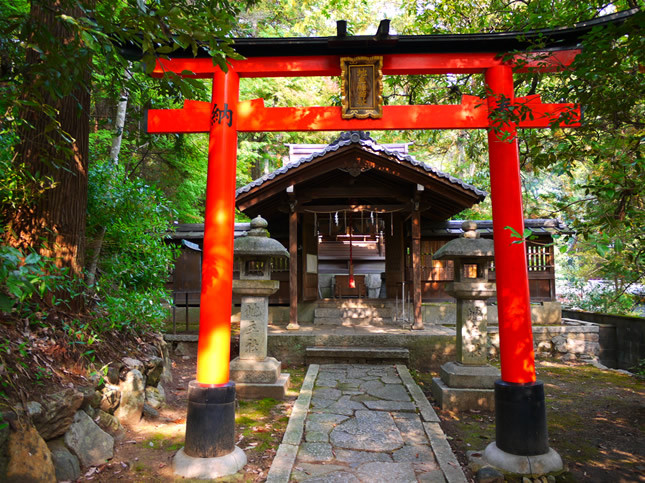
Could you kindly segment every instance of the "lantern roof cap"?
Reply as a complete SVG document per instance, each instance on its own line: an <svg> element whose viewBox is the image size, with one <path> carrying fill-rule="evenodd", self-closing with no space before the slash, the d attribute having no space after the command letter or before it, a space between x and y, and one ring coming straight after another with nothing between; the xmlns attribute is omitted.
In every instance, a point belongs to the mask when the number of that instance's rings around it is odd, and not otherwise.
<svg viewBox="0 0 645 483"><path fill-rule="evenodd" d="M438 260L455 260L465 258L473 258L492 259L494 256L494 242L490 239L479 238L477 231L477 224L473 221L465 221L462 223L463 235L459 238L453 239L444 245L434 254L433 259Z"/></svg>
<svg viewBox="0 0 645 483"><path fill-rule="evenodd" d="M251 221L250 225L251 229L247 232L247 236L236 238L234 241L234 256L249 256L258 258L283 257L289 257L289 253L283 245L275 239L269 238L267 227L269 223L260 216L258 216Z"/></svg>

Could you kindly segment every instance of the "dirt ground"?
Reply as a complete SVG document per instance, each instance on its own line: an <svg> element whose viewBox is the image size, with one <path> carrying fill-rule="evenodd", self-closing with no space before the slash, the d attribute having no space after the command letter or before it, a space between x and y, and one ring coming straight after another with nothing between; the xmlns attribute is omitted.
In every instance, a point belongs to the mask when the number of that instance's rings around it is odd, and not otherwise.
<svg viewBox="0 0 645 483"><path fill-rule="evenodd" d="M550 361L538 363L538 379L545 384L550 446L560 453L567 470L557 478L561 482L645 482L645 380L632 375L598 369L589 365ZM173 354L173 382L165 386L167 403L156 416L147 416L135 427L128 427L117 438L114 458L104 465L86 470L80 481L114 482L173 481L172 457L184 443L187 389L189 382L194 379L196 356ZM80 355L67 339L53 337L52 331L46 328L26 334L2 323L0 333L6 345L0 365L1 380L0 395L4 405L36 399L38 395L59 390L70 382L81 383L84 379L82 366L77 368ZM249 462L243 471L222 481L247 482L264 482L283 435L306 369L299 367L283 370L291 374L292 386L285 401L264 400L253 402L240 402L236 412L236 444L245 451ZM457 456L469 477L473 476L466 467L468 451L482 451L495 437L494 417L492 413L478 412L452 413L436 409L442 420L443 427ZM105 353L104 358L111 361L120 353L131 351L136 354L137 347L151 347L151 341L135 340L104 345L115 354ZM435 373L416 374L417 380L430 400L431 380ZM55 380L39 380L39 370L49 371ZM29 365L11 364L20 354ZM116 333L114 341L121 340Z"/></svg>
<svg viewBox="0 0 645 483"><path fill-rule="evenodd" d="M601 370L586 364L564 363L557 361L540 361L538 365L538 378L545 386L550 446L561 455L567 470L557 478L561 482L645 482L645 378L610 370ZM159 335L149 334L124 338L121 333L103 333L101 345L83 339L83 333L65 330L66 315L52 312L36 329L19 320L0 320L0 399L0 410L8 410L72 384L89 385L87 362L95 359L95 365L118 359L126 354L144 358L155 353ZM147 416L135 427L128 427L116 440L114 458L104 465L86 470L80 481L131 481L173 481L172 457L184 443L187 389L196 369L196 355L171 354L173 361L173 382L165 387L168 404L154 416ZM281 440L305 373L304 366L283 370L291 374L291 388L285 401L266 400L251 402L240 402L236 412L236 444L245 451L249 462L243 471L226 480L240 482L259 482L264 481ZM494 414L483 412L452 413L435 408L442 420L443 429L467 474L473 478L466 466L468 451L481 452L495 437ZM415 373L418 382L430 400L432 373ZM238 344L232 343L232 355L236 353Z"/></svg>
<svg viewBox="0 0 645 483"><path fill-rule="evenodd" d="M78 481L87 482L111 482L116 481L131 482L154 481L189 481L182 478L175 478L172 469L172 458L184 443L188 383L195 378L196 360L194 356L183 356L173 355L173 383L166 385L166 406L160 409L157 417L145 416L136 427L126 427L124 434L119 435L115 444L115 456L107 464L87 470ZM236 412L236 444L245 451L248 463L240 473L220 480L234 482L264 482L285 430L292 407L304 377L304 367L282 370L291 374L291 385L286 401L265 400L252 402L239 402Z"/></svg>
<svg viewBox="0 0 645 483"><path fill-rule="evenodd" d="M600 370L590 365L544 361L537 364L538 380L544 383L546 396L549 445L559 453L565 464L565 472L557 477L558 482L645 482L645 383L643 379L615 371ZM442 426L463 467L467 464L466 452L471 451L480 452L495 439L494 413L474 411L459 413L443 411L434 406L442 421ZM431 402L430 388L431 374L419 375L420 385ZM471 479L473 473L466 469Z"/></svg>
<svg viewBox="0 0 645 483"><path fill-rule="evenodd" d="M538 363L538 379L545 383L550 445L561 455L567 470L556 479L560 482L645 482L645 384L642 379L613 371L603 371L588 365L572 365L553 361ZM128 428L115 445L115 457L106 465L87 471L80 481L112 482L175 481L171 468L173 455L184 443L187 385L194 377L196 359L192 356L173 356L173 383L166 388L167 404L156 418L144 418L136 428ZM305 372L304 367L284 370L291 373L293 383L286 402L267 400L239 404L236 418L236 436L238 446L245 450L249 463L241 473L221 480L235 482L264 482L284 431ZM481 451L496 437L493 413L472 411L457 414L435 408L442 419L442 425L469 478L474 477L466 467L467 451ZM431 400L429 386L432 374L419 374L418 381Z"/></svg>

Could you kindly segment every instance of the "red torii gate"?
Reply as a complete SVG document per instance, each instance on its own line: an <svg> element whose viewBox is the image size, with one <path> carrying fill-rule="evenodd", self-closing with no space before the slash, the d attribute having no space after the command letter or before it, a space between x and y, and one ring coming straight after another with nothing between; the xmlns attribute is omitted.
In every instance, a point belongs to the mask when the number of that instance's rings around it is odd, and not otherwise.
<svg viewBox="0 0 645 483"><path fill-rule="evenodd" d="M514 33L390 37L387 32L389 20L382 21L375 37L347 37L345 21L338 22L337 37L302 39L236 39L233 46L246 60L228 60L227 72L213 65L209 56L198 58L176 58L159 61L153 75L162 76L167 71L191 78L213 78L212 102L185 101L183 109L147 111L149 133L209 132L209 149L197 377L189 384L185 447L175 456L174 464L185 464L184 458L224 458L214 466L228 469L208 471L209 478L240 470L247 460L234 441L235 385L229 379L237 132L278 131L326 131L417 129L489 129L488 139L500 337L501 381L495 381L496 442L489 445L484 453L488 463L514 473L525 471L527 456L547 472L562 469L561 459L548 445L544 389L535 376L525 243L515 243L507 226L524 233L518 145L516 135L517 128L540 128L555 125L576 127L581 112L572 104L541 104L539 96L515 98L512 72L558 72L570 66L578 52L575 48L584 34L599 24L620 23L639 11L634 9L561 29ZM484 74L488 89L486 99L465 95L459 105L384 106L380 119L343 119L341 107L312 107L266 108L262 99L239 102L239 78L250 77L340 76L342 56L381 56L383 75ZM560 49L508 57L508 52L528 47L533 42L543 42L546 47ZM420 227L412 223L413 244L420 244ZM506 115L512 106L527 115L518 117ZM180 471L175 473L190 477L192 470ZM273 56L275 52L285 52L285 56ZM198 461L196 467L211 463Z"/></svg>
<svg viewBox="0 0 645 483"><path fill-rule="evenodd" d="M290 131L404 130L413 129L490 129L488 134L496 273L499 313L500 355L503 381L516 384L536 382L525 243L514 243L507 225L522 234L524 230L518 147L516 136L516 128L546 128L555 123L564 126L558 119L564 112L570 128L576 125L580 111L572 104L542 104L538 96L514 97L513 72L553 72L567 68L576 56L578 50L564 50L553 52L539 52L519 57L513 61L503 60L498 53L383 54L383 75L410 75L483 73L490 93L486 99L464 95L460 105L408 105L384 106L381 119L342 119L340 107L265 107L263 99L239 101L239 78L249 77L340 76L340 55L254 57L242 60L228 59L228 72L214 65L210 58L176 58L159 61L153 75L159 77L168 72L191 78L213 78L212 102L185 101L183 109L148 110L148 133L209 133L209 149L197 371L197 381L202 385L223 385L229 382L230 328L232 293L234 210L236 175L237 132ZM502 126L493 126L491 112L510 106L524 106L533 114L518 122L509 122ZM419 226L413 228L413 237L418 242Z"/></svg>

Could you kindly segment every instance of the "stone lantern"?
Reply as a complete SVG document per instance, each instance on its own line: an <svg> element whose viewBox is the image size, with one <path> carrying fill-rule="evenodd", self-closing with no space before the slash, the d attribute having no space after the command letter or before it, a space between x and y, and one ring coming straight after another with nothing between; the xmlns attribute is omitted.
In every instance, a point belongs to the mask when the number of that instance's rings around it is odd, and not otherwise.
<svg viewBox="0 0 645 483"><path fill-rule="evenodd" d="M276 399L284 399L289 375L281 373L281 362L272 357L267 357L268 307L268 298L279 289L279 281L271 280L271 259L275 257L289 257L288 251L276 240L269 238L266 221L259 216L251 221L251 229L246 236L235 239L234 246L234 255L239 264L240 280L233 280L233 293L241 296L241 309L239 355L230 363L230 377L236 384L237 393L240 398L253 399L270 397Z"/></svg>
<svg viewBox="0 0 645 483"><path fill-rule="evenodd" d="M500 376L499 370L487 363L487 309L486 300L496 294L495 284L488 281L489 266L494 257L493 240L480 238L476 230L476 222L467 221L462 224L463 237L452 240L438 250L433 258L439 260L454 260L454 281L446 285L446 292L456 298L456 344L457 360L441 366L441 377L433 379L433 394L443 409L459 410L476 409L494 409L494 383Z"/></svg>

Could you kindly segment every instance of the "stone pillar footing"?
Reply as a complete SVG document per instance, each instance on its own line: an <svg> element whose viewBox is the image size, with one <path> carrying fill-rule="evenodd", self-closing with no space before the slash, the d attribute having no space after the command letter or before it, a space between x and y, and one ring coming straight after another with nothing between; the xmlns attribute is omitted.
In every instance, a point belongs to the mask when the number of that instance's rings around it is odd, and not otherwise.
<svg viewBox="0 0 645 483"><path fill-rule="evenodd" d="M433 378L432 387L432 393L439 406L444 410L457 411L474 410L480 410L493 411L495 399L493 389L471 388L455 388L447 386L441 378Z"/></svg>
<svg viewBox="0 0 645 483"><path fill-rule="evenodd" d="M230 370L230 376L236 383L237 395L239 399L252 399L273 398L279 400L285 399L289 381L289 374L281 374L281 362L272 357L268 357L263 360L257 360L237 358L231 361Z"/></svg>
<svg viewBox="0 0 645 483"><path fill-rule="evenodd" d="M442 380L447 386L455 388L493 389L496 381L500 379L500 370L495 367L488 364L480 365L469 365L451 361L442 365L440 369L440 375Z"/></svg>
<svg viewBox="0 0 645 483"><path fill-rule="evenodd" d="M237 356L230 364L230 378L237 383L250 383L273 384L278 380L281 372L281 362L272 357L268 357L262 360L250 359L244 359Z"/></svg>
<svg viewBox="0 0 645 483"><path fill-rule="evenodd" d="M255 383L251 382L247 383L236 383L237 397L244 400L257 399L272 398L278 400L284 400L286 396L286 392L288 388L290 375L287 373L282 373L274 383Z"/></svg>
<svg viewBox="0 0 645 483"><path fill-rule="evenodd" d="M498 448L494 441L488 445L483 454L483 461L478 464L484 466L490 466L506 474L517 475L532 477L537 477L553 473L561 472L564 468L562 460L559 454L550 447L545 454L528 456L517 455L508 453Z"/></svg>
<svg viewBox="0 0 645 483"><path fill-rule="evenodd" d="M485 410L492 411L495 407L494 383L500 378L500 370L490 365L465 365L454 361L443 364L440 371L441 378L433 378L432 389L433 395L442 409L454 411L473 410Z"/></svg>
<svg viewBox="0 0 645 483"><path fill-rule="evenodd" d="M187 478L209 480L235 474L246 465L247 461L246 455L239 447L235 446L232 452L224 456L207 458L197 457L193 457L186 455L182 447L173 458L173 469L175 475Z"/></svg>

